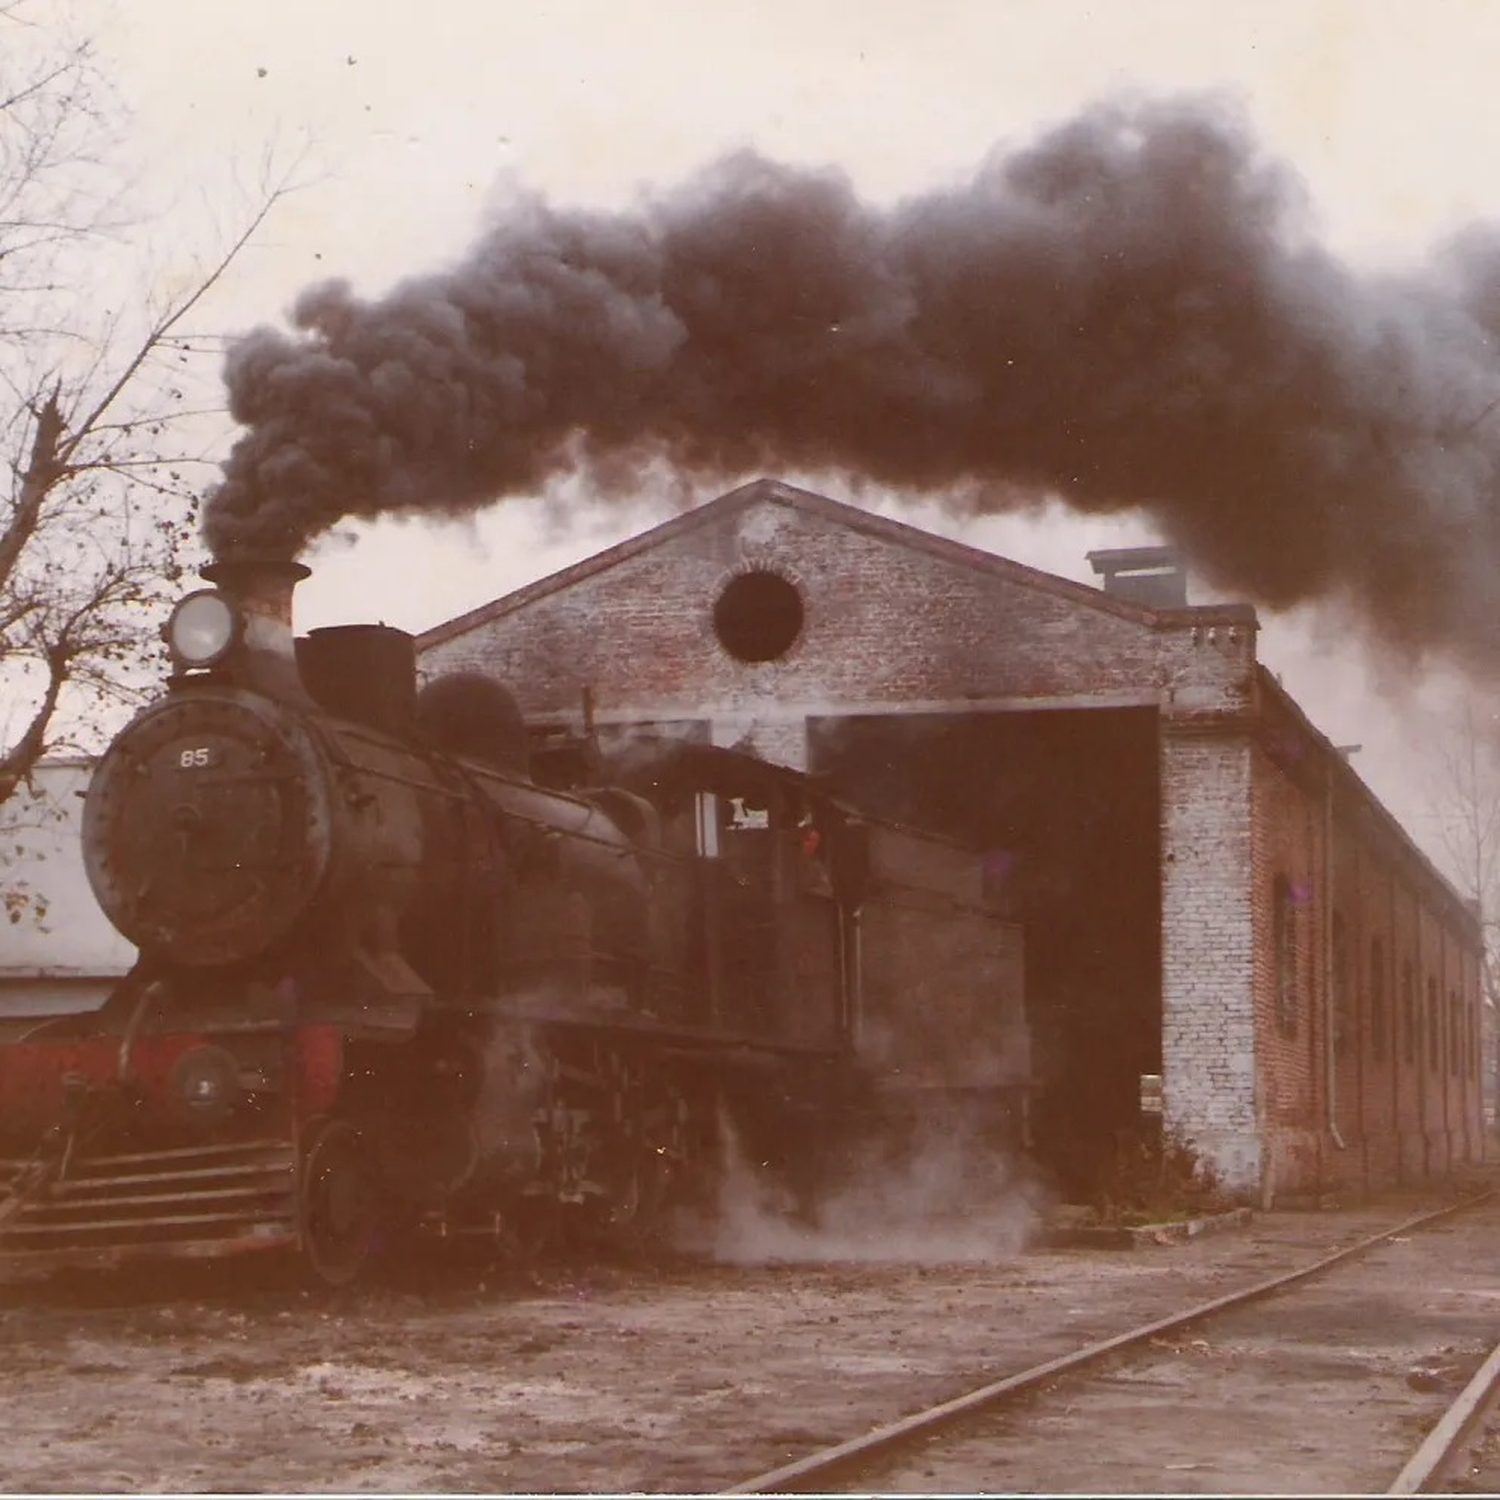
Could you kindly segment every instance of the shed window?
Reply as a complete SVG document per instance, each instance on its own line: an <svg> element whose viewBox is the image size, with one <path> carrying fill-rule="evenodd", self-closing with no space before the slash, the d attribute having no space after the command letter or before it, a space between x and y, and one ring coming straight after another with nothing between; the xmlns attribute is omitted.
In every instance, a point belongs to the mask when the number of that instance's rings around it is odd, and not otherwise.
<svg viewBox="0 0 1500 1500"><path fill-rule="evenodd" d="M1346 926L1342 913L1334 912L1332 919L1332 990L1334 1029L1333 1037L1335 1054L1341 1057L1348 1051L1350 1040L1355 1033L1354 1000L1353 989L1349 982L1349 956Z"/></svg>
<svg viewBox="0 0 1500 1500"><path fill-rule="evenodd" d="M1378 1062L1386 1056L1388 1028L1385 958L1382 940L1377 937L1370 942L1368 985L1368 1025L1372 1056Z"/></svg>
<svg viewBox="0 0 1500 1500"><path fill-rule="evenodd" d="M1291 886L1285 877L1277 876L1273 889L1273 941L1275 953L1275 997L1277 1027L1287 1037L1296 1035L1298 1006L1296 909Z"/></svg>
<svg viewBox="0 0 1500 1500"><path fill-rule="evenodd" d="M713 628L721 644L730 655L745 663L761 663L779 659L789 650L803 630L804 614L802 595L794 583L769 569L755 568L735 576L725 585L713 608Z"/></svg>
<svg viewBox="0 0 1500 1500"><path fill-rule="evenodd" d="M1419 1021L1417 1011L1417 1001L1414 976L1410 960L1403 960L1401 974L1401 994L1403 1051L1404 1061L1408 1064L1415 1064L1418 1052Z"/></svg>
<svg viewBox="0 0 1500 1500"><path fill-rule="evenodd" d="M1429 1071L1440 1072L1442 1063L1441 1018L1437 982L1430 976L1427 981L1428 1060Z"/></svg>

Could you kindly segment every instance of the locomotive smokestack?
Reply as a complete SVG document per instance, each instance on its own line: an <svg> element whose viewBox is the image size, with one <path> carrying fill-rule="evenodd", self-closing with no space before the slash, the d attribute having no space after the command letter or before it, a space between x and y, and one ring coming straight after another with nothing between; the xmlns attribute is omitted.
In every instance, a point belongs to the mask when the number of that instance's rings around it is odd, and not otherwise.
<svg viewBox="0 0 1500 1500"><path fill-rule="evenodd" d="M250 553L240 553L219 558L201 569L201 577L217 587L239 607L243 623L240 647L230 668L243 685L287 701L306 703L310 701L298 673L293 630L293 595L297 584L310 575L310 568L294 560Z"/></svg>
<svg viewBox="0 0 1500 1500"><path fill-rule="evenodd" d="M296 585L309 576L311 569L299 562L267 555L239 554L218 558L201 569L201 576L233 597L246 613L247 631L253 619L257 633L267 636L284 632L289 640L292 630L292 600Z"/></svg>

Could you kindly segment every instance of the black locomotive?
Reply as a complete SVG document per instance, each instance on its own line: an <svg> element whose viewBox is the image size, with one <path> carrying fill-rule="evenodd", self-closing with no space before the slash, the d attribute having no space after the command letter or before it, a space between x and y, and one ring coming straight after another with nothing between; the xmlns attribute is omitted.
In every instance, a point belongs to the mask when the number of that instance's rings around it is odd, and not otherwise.
<svg viewBox="0 0 1500 1500"><path fill-rule="evenodd" d="M85 803L84 854L104 912L140 949L139 963L99 1013L56 1021L0 1052L0 1259L57 1265L293 1247L324 1281L348 1281L370 1254L418 1229L479 1232L533 1244L568 1222L611 1233L657 1223L677 1199L708 1191L727 1140L807 1192L861 1131L955 1112L1012 1139L1023 1133L1029 1059L1018 929L985 903L978 859L954 845L862 816L813 779L726 749L640 737L602 758L596 740L538 744L502 686L476 674L439 678L417 691L411 637L382 626L339 627L293 641L290 600L301 565L243 558L204 570L211 584L181 601L164 633L176 667L164 694L122 732L100 761Z"/></svg>

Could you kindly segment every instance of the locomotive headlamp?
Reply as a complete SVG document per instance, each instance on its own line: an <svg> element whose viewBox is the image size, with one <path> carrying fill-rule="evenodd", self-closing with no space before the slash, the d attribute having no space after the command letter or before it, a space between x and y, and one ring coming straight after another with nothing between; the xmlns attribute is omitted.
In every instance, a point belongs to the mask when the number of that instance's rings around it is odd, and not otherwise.
<svg viewBox="0 0 1500 1500"><path fill-rule="evenodd" d="M212 666L223 658L237 642L241 627L240 612L225 595L214 589L198 590L179 601L169 619L164 634L175 664L185 668L202 668Z"/></svg>

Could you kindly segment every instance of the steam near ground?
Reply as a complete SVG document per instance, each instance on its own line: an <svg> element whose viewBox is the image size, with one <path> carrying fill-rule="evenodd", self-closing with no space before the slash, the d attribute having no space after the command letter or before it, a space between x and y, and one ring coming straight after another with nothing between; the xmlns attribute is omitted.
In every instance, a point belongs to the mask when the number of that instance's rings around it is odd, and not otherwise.
<svg viewBox="0 0 1500 1500"><path fill-rule="evenodd" d="M781 1262L945 1263L987 1261L1022 1250L1043 1208L1039 1191L1008 1158L967 1127L926 1126L904 1141L873 1140L848 1154L844 1170L809 1203L798 1204L788 1187L748 1156L733 1129L721 1133L721 1173L715 1213L710 1224L685 1227L680 1243L722 1263L742 1265Z"/></svg>

